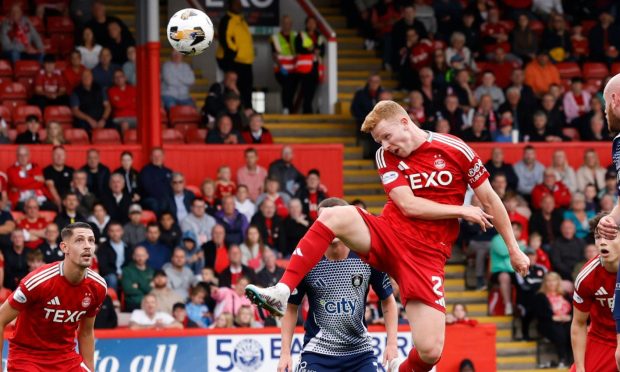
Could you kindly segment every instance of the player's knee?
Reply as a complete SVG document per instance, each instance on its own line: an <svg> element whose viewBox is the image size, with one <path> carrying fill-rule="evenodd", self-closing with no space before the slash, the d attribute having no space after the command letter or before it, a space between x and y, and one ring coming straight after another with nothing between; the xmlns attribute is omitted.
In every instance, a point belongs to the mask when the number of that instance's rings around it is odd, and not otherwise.
<svg viewBox="0 0 620 372"><path fill-rule="evenodd" d="M337 207L322 208L319 215L318 220L328 227L334 230L341 226L344 223L349 220L346 216L349 216L352 209L352 207L348 206L335 206Z"/></svg>
<svg viewBox="0 0 620 372"><path fill-rule="evenodd" d="M430 342L425 342L422 344L415 346L421 359L428 363L433 364L437 362L441 357L443 349L444 343L444 337L435 337L428 341Z"/></svg>

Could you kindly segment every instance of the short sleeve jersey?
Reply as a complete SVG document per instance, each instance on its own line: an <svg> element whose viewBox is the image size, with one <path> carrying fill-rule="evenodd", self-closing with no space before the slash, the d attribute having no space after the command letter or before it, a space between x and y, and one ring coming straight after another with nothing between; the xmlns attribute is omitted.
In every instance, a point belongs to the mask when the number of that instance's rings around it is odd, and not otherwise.
<svg viewBox="0 0 620 372"><path fill-rule="evenodd" d="M332 356L347 356L372 351L372 347L364 319L366 300L370 284L381 300L388 298L393 291L387 275L372 268L361 260L355 253L351 252L345 260L329 260L324 257L304 278L293 294L289 299L289 303L300 305L304 295L308 295L309 309L308 317L304 325L305 331L303 351Z"/></svg>
<svg viewBox="0 0 620 372"><path fill-rule="evenodd" d="M614 292L616 280L616 273L612 273L606 270L602 265L599 255L585 264L575 280L575 290L573 296L573 306L583 312L589 312L591 321L591 325L588 333L588 337L593 337L615 347L616 343L616 339L615 324L612 312L614 301Z"/></svg>
<svg viewBox="0 0 620 372"><path fill-rule="evenodd" d="M461 140L453 136L429 132L427 140L407 157L400 157L381 148L376 153L377 168L388 199L382 214L391 223L396 234L404 239L413 239L424 245L442 251L449 258L452 245L458 236L459 224L457 219L427 220L405 217L388 195L396 187L403 186L411 188L415 195L441 204L462 205L468 185L475 189L488 179L489 175L480 158L470 147Z"/></svg>
<svg viewBox="0 0 620 372"><path fill-rule="evenodd" d="M87 269L85 278L78 284L73 285L64 276L64 261L45 265L31 273L22 279L18 287L8 299L10 305L19 311L14 332L9 338L9 356L26 356L31 354L44 353L50 357L60 357L75 353L75 334L82 319L96 316L100 309L106 295L107 289L104 279L92 270Z"/></svg>
<svg viewBox="0 0 620 372"><path fill-rule="evenodd" d="M65 82L63 77L60 71L56 70L49 76L44 70L41 70L35 78L35 87L40 88L46 93L58 93L61 88L65 86Z"/></svg>

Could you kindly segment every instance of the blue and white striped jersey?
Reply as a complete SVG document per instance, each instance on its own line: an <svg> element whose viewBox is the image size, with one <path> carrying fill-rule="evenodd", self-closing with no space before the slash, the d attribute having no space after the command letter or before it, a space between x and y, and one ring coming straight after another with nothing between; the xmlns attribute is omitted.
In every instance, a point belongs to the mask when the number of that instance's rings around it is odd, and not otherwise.
<svg viewBox="0 0 620 372"><path fill-rule="evenodd" d="M393 291L387 275L372 268L361 260L353 251L345 260L329 260L324 257L306 276L297 288L297 292L289 298L289 303L299 305L306 294L310 305L307 319L304 325L305 329L304 346L303 351L332 356L347 356L372 351L371 345L364 318L367 294L370 284L381 300L388 298Z"/></svg>

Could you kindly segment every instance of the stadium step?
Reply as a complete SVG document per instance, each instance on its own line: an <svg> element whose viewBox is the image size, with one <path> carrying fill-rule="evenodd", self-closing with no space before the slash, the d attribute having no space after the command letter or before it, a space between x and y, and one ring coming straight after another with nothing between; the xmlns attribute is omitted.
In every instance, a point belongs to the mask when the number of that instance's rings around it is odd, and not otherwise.
<svg viewBox="0 0 620 372"><path fill-rule="evenodd" d="M535 353L536 349L536 341L527 342L511 341L506 342L497 342L496 344L497 356L510 356L521 355L525 353Z"/></svg>
<svg viewBox="0 0 620 372"><path fill-rule="evenodd" d="M511 370L516 369L530 368L534 368L536 363L536 359L535 355L519 355L515 356L498 356L496 359L498 369L507 369Z"/></svg>
<svg viewBox="0 0 620 372"><path fill-rule="evenodd" d="M280 144L346 144L355 145L355 138L342 136L338 137L326 137L278 137L274 138L274 142Z"/></svg>
<svg viewBox="0 0 620 372"><path fill-rule="evenodd" d="M377 64L380 64L380 59L375 57L365 57L363 58L338 58L338 70L346 70L367 71L371 71L376 68Z"/></svg>
<svg viewBox="0 0 620 372"><path fill-rule="evenodd" d="M338 85L338 93L354 93L361 88L366 84L366 80L359 79L353 80L339 80ZM383 87L388 89L393 90L398 87L398 82L389 80L382 84Z"/></svg>
<svg viewBox="0 0 620 372"><path fill-rule="evenodd" d="M343 28L347 28L346 18L338 13L337 14L333 14L325 15L324 18L333 29Z"/></svg>
<svg viewBox="0 0 620 372"><path fill-rule="evenodd" d="M287 123L292 122L318 122L335 123L333 122L342 123L352 123L353 121L349 114L338 114L334 115L326 114L315 114L311 115L305 114L295 114L291 115L277 114L265 114L264 118L266 122L283 122Z"/></svg>

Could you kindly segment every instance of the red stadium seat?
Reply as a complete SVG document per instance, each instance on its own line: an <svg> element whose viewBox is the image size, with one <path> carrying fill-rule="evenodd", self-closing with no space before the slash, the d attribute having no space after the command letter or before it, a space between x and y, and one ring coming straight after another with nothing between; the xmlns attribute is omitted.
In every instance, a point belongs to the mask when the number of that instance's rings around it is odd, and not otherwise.
<svg viewBox="0 0 620 372"><path fill-rule="evenodd" d="M0 85L0 101L5 105L10 105L12 108L20 104L25 104L28 96L27 89L22 83L18 82L5 82Z"/></svg>
<svg viewBox="0 0 620 372"><path fill-rule="evenodd" d="M82 144L86 145L91 143L90 142L87 132L83 129L76 128L72 128L64 131L64 136L66 140L71 144Z"/></svg>
<svg viewBox="0 0 620 372"><path fill-rule="evenodd" d="M200 124L200 115L195 107L188 105L182 105L180 106L174 106L170 108L170 125L173 126L178 123L193 123Z"/></svg>
<svg viewBox="0 0 620 372"><path fill-rule="evenodd" d="M620 62L615 62L617 63L613 63L611 67L611 75L614 76L620 73Z"/></svg>
<svg viewBox="0 0 620 372"><path fill-rule="evenodd" d="M0 60L0 77L11 77L12 79L13 73L13 69L11 63L7 60Z"/></svg>
<svg viewBox="0 0 620 372"><path fill-rule="evenodd" d="M69 34L73 33L74 29L74 24L70 17L55 16L47 17L47 28L48 34L55 34L60 33Z"/></svg>
<svg viewBox="0 0 620 372"><path fill-rule="evenodd" d="M538 20L530 20L529 25L530 29L538 35L538 36L542 35L543 31L544 31L545 27L544 23Z"/></svg>
<svg viewBox="0 0 620 372"><path fill-rule="evenodd" d="M66 57L74 50L75 46L74 38L73 34L67 33L55 33L50 36L51 38L52 48L57 51L55 52L62 57Z"/></svg>
<svg viewBox="0 0 620 372"><path fill-rule="evenodd" d="M185 187L186 189L190 191L194 194L196 198L202 198L201 188L195 185L187 184Z"/></svg>
<svg viewBox="0 0 620 372"><path fill-rule="evenodd" d="M556 68L557 68L560 74L561 79L570 79L576 77L581 77L581 70L578 64L574 62L561 62L556 64Z"/></svg>
<svg viewBox="0 0 620 372"><path fill-rule="evenodd" d="M27 129L27 127L25 123L23 122L21 123L15 124L15 129L16 129L18 134L20 134L26 131Z"/></svg>
<svg viewBox="0 0 620 372"><path fill-rule="evenodd" d="M0 118L4 119L7 124L10 125L12 122L12 107L3 105L0 105Z"/></svg>
<svg viewBox="0 0 620 372"><path fill-rule="evenodd" d="M194 123L178 123L174 125L174 129L176 129L180 131L183 135L189 130L199 129L198 128L198 124Z"/></svg>
<svg viewBox="0 0 620 372"><path fill-rule="evenodd" d="M26 118L31 115L36 115L40 122L42 119L42 115L39 107L31 105L22 105L24 106L19 106L14 109L13 114L13 121L15 125L27 122L26 121Z"/></svg>
<svg viewBox="0 0 620 372"><path fill-rule="evenodd" d="M35 29L39 34L39 35L43 35L44 33L44 25L41 19L37 16L28 16L29 19Z"/></svg>
<svg viewBox="0 0 620 372"><path fill-rule="evenodd" d="M581 24L583 28L582 33L582 34L587 38L590 31L598 22L599 21L593 20L583 20Z"/></svg>
<svg viewBox="0 0 620 372"><path fill-rule="evenodd" d="M602 79L587 79L585 82L584 87L587 91L593 94L599 91L601 87L602 83Z"/></svg>
<svg viewBox="0 0 620 372"><path fill-rule="evenodd" d="M73 115L70 107L66 106L47 106L44 110L44 119L46 123L53 121L59 122L61 124L69 123L69 124L73 123Z"/></svg>
<svg viewBox="0 0 620 372"><path fill-rule="evenodd" d="M39 213L40 217L42 217L49 223L53 222L56 217L57 213L58 212L43 210L42 209Z"/></svg>
<svg viewBox="0 0 620 372"><path fill-rule="evenodd" d="M45 54L51 55L55 55L58 54L58 46L54 44L53 40L48 37L42 38L42 40Z"/></svg>
<svg viewBox="0 0 620 372"><path fill-rule="evenodd" d="M168 126L169 120L168 115L166 111L163 107L160 107L160 120L162 125L167 126Z"/></svg>
<svg viewBox="0 0 620 372"><path fill-rule="evenodd" d="M162 139L163 143L168 144L181 144L185 143L183 133L176 129L171 128L167 128L162 130Z"/></svg>
<svg viewBox="0 0 620 372"><path fill-rule="evenodd" d="M138 144L137 130L135 129L127 129L123 134L123 143L126 144Z"/></svg>
<svg viewBox="0 0 620 372"><path fill-rule="evenodd" d="M569 138L573 141L578 141L580 140L580 136L578 130L574 128L563 128L562 131L563 135Z"/></svg>
<svg viewBox="0 0 620 372"><path fill-rule="evenodd" d="M157 217L155 213L153 211L144 209L142 212L142 214L140 222L145 225L152 222L157 222Z"/></svg>
<svg viewBox="0 0 620 372"><path fill-rule="evenodd" d="M609 72L606 65L602 63L586 62L583 66L583 77L586 79L603 79L609 75Z"/></svg>
<svg viewBox="0 0 620 372"><path fill-rule="evenodd" d="M207 129L190 129L185 132L185 142L189 144L204 144L205 142L206 137L207 133Z"/></svg>
<svg viewBox="0 0 620 372"><path fill-rule="evenodd" d="M19 211L11 210L10 212L13 219L17 222L24 218L24 213Z"/></svg>
<svg viewBox="0 0 620 372"><path fill-rule="evenodd" d="M42 67L37 61L29 60L20 60L15 62L14 75L16 78L27 77L33 77L38 74Z"/></svg>
<svg viewBox="0 0 620 372"><path fill-rule="evenodd" d="M119 132L115 129L94 129L92 135L92 144L117 144L121 143L121 138Z"/></svg>

